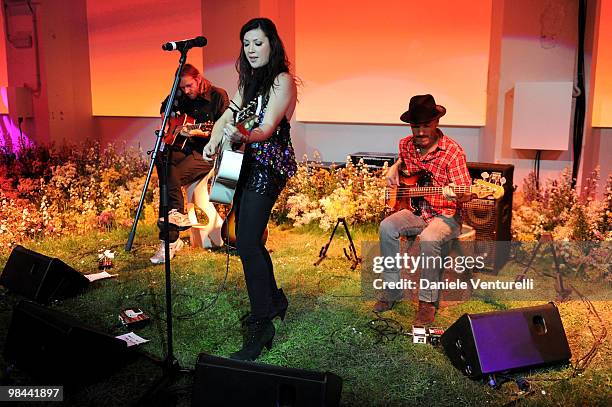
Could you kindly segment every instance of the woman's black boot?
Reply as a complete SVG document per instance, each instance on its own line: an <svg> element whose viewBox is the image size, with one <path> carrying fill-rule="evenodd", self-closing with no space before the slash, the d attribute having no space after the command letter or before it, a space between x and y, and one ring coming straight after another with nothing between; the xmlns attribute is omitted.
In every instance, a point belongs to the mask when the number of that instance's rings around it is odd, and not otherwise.
<svg viewBox="0 0 612 407"><path fill-rule="evenodd" d="M264 319L256 320L251 317L247 318L247 332L243 342L242 348L238 351L230 355L231 359L250 361L252 361L258 358L264 346L271 350L273 339L275 335L275 329L273 324L270 319Z"/></svg>
<svg viewBox="0 0 612 407"><path fill-rule="evenodd" d="M282 289L279 289L276 293L272 298L272 301L270 307L270 312L269 317L271 321L278 316L282 320L284 320L287 309L289 304L287 298L284 293Z"/></svg>
<svg viewBox="0 0 612 407"><path fill-rule="evenodd" d="M270 306L269 319L272 320L278 316L283 322L284 320L289 303L287 298L284 293L282 289L279 289L274 295L271 300ZM248 322L251 317L249 312L240 317L241 327L241 332L246 336Z"/></svg>

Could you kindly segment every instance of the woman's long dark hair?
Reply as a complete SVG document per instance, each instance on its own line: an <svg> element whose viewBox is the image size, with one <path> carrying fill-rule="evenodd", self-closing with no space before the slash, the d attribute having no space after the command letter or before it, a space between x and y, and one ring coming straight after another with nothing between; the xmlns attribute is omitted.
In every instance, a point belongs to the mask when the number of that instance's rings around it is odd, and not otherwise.
<svg viewBox="0 0 612 407"><path fill-rule="evenodd" d="M270 19L264 18L254 18L244 24L240 31L241 51L235 65L239 75L238 86L242 92L243 98L243 106L257 95L261 91L267 92L274 84L274 80L280 73L289 72L289 62L282 41L279 36L275 25ZM248 61L244 51L243 41L246 33L257 28L261 29L269 40L270 48L270 54L269 61L266 65L256 69L252 68Z"/></svg>

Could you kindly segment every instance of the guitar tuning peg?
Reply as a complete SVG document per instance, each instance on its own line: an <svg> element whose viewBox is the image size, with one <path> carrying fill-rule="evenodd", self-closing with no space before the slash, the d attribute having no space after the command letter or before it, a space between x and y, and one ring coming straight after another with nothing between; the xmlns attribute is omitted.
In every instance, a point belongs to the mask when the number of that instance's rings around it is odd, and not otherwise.
<svg viewBox="0 0 612 407"><path fill-rule="evenodd" d="M486 178L487 180L490 176L488 172L482 172L481 174L481 178L486 180Z"/></svg>

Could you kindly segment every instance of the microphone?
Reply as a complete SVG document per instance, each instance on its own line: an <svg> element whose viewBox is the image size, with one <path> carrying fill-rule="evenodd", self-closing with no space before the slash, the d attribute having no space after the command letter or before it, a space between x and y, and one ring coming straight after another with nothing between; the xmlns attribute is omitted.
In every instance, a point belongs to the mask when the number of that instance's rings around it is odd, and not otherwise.
<svg viewBox="0 0 612 407"><path fill-rule="evenodd" d="M204 47L207 43L207 39L203 36L199 36L197 37L178 41L168 42L162 45L162 49L166 51L171 51L178 50L180 51L187 50L193 47Z"/></svg>

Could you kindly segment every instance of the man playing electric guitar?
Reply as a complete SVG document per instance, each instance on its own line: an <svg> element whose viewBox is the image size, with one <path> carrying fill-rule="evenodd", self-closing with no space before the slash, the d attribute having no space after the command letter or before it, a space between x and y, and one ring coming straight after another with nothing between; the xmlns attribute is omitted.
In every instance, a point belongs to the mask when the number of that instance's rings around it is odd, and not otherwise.
<svg viewBox="0 0 612 407"><path fill-rule="evenodd" d="M441 187L441 195L426 196L418 201L414 212L404 209L394 213L383 220L379 228L380 250L382 256L395 258L400 250L400 236L419 236L421 256L439 256L444 243L458 236L462 230L457 201L470 199L470 194L461 194L453 189L453 186L469 186L471 182L467 166L465 153L461 146L442 132L438 127L439 119L447 112L443 106L438 105L430 94L411 97L408 110L399 119L411 125L412 135L401 139L399 143L400 159L387 171L386 178L389 187L400 187L400 170L406 174L428 173L432 186ZM438 290L419 290L419 305L414 325L426 325L433 322L438 302ZM387 289L374 306L375 313L390 310L402 297L402 291ZM434 267L421 267L421 279L436 282L440 281L444 270ZM395 282L400 280L400 270L396 268L386 268L383 275L385 282Z"/></svg>
<svg viewBox="0 0 612 407"><path fill-rule="evenodd" d="M190 184L206 175L212 168L212 161L202 159L202 150L210 139L210 131L206 131L205 127L189 126L181 131L176 125L185 124L213 122L219 119L229 104L227 93L224 89L213 86L193 65L185 64L181 72L180 92L175 99L173 109L173 117L165 138L163 156L169 156L168 181L168 187L170 258L185 245L179 238L179 231L187 229L192 225L185 213L183 194L180 187ZM160 245L156 253L150 259L153 264L160 264L165 262L164 243L163 239L164 233L160 230ZM161 186L164 175L163 157L155 163ZM162 102L160 112L164 112L167 99ZM179 117L186 117L185 123L181 118L180 123L176 123ZM161 229L164 220L160 218L158 225Z"/></svg>

